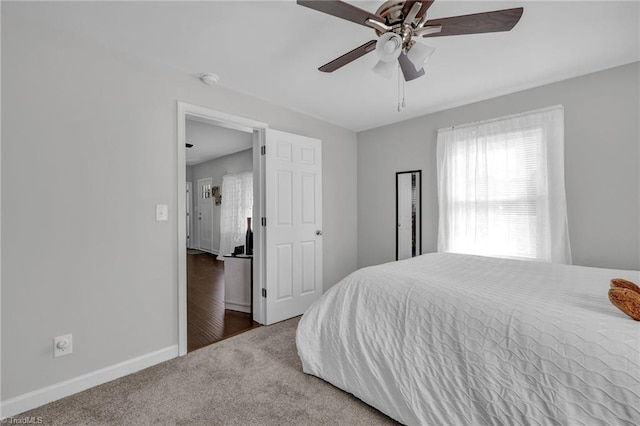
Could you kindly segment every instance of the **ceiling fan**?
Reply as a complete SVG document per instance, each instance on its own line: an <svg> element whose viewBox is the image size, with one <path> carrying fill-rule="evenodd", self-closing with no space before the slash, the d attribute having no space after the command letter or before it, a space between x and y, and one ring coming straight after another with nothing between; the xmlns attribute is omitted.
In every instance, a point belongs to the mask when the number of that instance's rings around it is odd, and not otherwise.
<svg viewBox="0 0 640 426"><path fill-rule="evenodd" d="M297 4L374 29L379 38L368 42L320 67L319 70L330 73L374 50L378 53L379 60L373 71L383 76L391 78L397 60L406 81L413 80L425 74L423 66L435 49L415 41L414 37L433 37L509 31L516 25L523 13L523 7L444 18L427 19L427 12L434 0L411 1L413 0L399 1L395 0L385 1L374 14L342 1L334 0L297 0Z"/></svg>

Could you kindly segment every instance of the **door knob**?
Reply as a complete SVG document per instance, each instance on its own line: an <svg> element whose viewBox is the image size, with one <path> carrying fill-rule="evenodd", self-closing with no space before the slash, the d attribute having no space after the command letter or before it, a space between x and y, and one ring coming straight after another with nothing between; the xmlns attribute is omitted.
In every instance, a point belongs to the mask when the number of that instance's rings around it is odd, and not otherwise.
<svg viewBox="0 0 640 426"><path fill-rule="evenodd" d="M320 230L316 230L316 234L317 236L321 236L322 235L322 231Z"/></svg>

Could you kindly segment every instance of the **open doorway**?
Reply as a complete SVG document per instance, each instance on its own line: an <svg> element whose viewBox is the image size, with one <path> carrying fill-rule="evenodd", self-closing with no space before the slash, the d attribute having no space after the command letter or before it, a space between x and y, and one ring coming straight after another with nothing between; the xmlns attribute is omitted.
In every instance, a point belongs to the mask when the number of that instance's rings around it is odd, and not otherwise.
<svg viewBox="0 0 640 426"><path fill-rule="evenodd" d="M177 167L178 299L178 336L179 356L187 353L187 199L187 172L186 168L187 118L211 124L252 134L253 164L253 210L251 214L253 225L252 288L251 295L252 319L258 323L267 325L300 315L322 295L323 286L322 275L322 153L320 140L268 128L267 124L189 104L177 102ZM212 178L211 183L204 181L197 189L197 182L193 183L193 201L198 191L213 199L217 191ZM218 255L235 251L234 243L222 250L224 239L221 235L221 244ZM196 249L213 255L214 242L210 253L199 241ZM199 231L192 231L194 244ZM226 191L223 184L221 196L224 201ZM242 245L242 240L236 240L235 246ZM191 217L193 223L196 216L194 211Z"/></svg>
<svg viewBox="0 0 640 426"><path fill-rule="evenodd" d="M179 101L177 105L177 197L178 283L178 344L180 356L187 354L187 248L200 247L200 243L195 241L197 234L192 225L195 221L196 213L191 211L189 223L187 213L187 169L186 164L187 142L186 127L188 118L227 129L238 130L245 133L252 133L253 171L253 216L260 218L264 216L265 203L264 160L261 149L264 145L267 124ZM261 324L265 324L265 300L262 296L265 284L264 239L264 228L253 222L253 236L252 281L252 319ZM192 182L192 200L196 200L197 182ZM210 199L215 197L212 181ZM206 192L210 189L206 187L202 190ZM191 245L186 245L189 240ZM189 232L190 238L186 238Z"/></svg>
<svg viewBox="0 0 640 426"><path fill-rule="evenodd" d="M187 352L192 351L259 326L253 319L252 295L253 243L252 219L253 215L253 158L253 129L235 126L230 128L205 118L187 114L185 118L185 155L187 239L186 253L187 291Z"/></svg>

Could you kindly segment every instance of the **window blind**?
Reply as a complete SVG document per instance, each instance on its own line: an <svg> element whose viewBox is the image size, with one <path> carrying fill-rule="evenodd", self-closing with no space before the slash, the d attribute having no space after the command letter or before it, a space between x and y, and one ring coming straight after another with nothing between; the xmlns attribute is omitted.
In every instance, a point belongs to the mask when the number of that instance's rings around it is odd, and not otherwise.
<svg viewBox="0 0 640 426"><path fill-rule="evenodd" d="M439 222L438 245L439 251L571 263L569 246L564 187L563 107L552 108L454 128L442 129L438 132L438 172Z"/></svg>

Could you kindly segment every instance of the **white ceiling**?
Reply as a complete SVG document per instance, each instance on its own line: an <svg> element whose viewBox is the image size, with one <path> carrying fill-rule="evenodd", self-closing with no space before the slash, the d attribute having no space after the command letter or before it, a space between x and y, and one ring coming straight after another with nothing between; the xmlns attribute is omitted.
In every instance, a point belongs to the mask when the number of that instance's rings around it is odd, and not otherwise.
<svg viewBox="0 0 640 426"><path fill-rule="evenodd" d="M186 149L186 165L195 165L200 163L248 149L252 149L253 139L252 133L235 130L218 126L199 119L191 119L188 117L186 121L186 142L194 146Z"/></svg>
<svg viewBox="0 0 640 426"><path fill-rule="evenodd" d="M427 65L427 75L406 84L407 109L397 113L397 79L386 80L369 71L377 61L374 52L330 74L318 72L317 67L376 37L371 29L300 6L293 1L134 2L90 2L2 3L3 14L15 13L26 19L33 19L111 48L194 75L209 71L219 74L221 78L219 85L282 105L349 129L359 131L444 109L636 61L640 59L639 6L638 1L527 1L466 1L437 0L429 11L430 19L521 6L525 9L522 19L511 32L419 39L437 49ZM351 1L359 7L374 12L383 1Z"/></svg>

